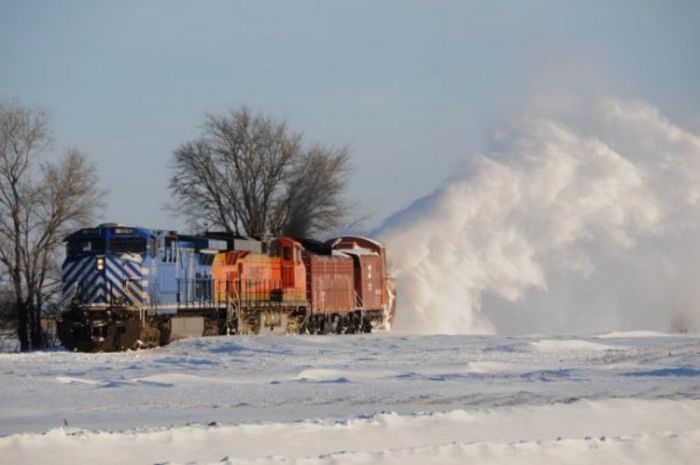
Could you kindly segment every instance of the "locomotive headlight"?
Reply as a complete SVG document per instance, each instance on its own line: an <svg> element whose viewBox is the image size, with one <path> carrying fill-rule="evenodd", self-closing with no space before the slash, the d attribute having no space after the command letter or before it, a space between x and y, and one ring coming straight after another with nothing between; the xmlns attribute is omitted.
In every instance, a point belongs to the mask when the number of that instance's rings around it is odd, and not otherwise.
<svg viewBox="0 0 700 465"><path fill-rule="evenodd" d="M104 257L97 257L96 262L96 267L98 271L103 271L105 266L105 261Z"/></svg>

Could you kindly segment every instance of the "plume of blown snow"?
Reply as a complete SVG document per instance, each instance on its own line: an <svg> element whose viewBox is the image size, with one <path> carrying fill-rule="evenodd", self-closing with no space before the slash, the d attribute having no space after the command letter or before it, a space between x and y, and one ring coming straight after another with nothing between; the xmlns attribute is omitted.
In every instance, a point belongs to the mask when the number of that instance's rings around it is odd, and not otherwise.
<svg viewBox="0 0 700 465"><path fill-rule="evenodd" d="M500 134L494 149L475 158L466 176L455 179L386 220L379 233L387 244L400 298L395 325L398 330L431 333L472 333L557 331L574 332L619 329L669 329L674 317L697 322L699 291L693 276L700 274L700 137L676 126L646 103L609 100L560 118L531 118Z"/></svg>

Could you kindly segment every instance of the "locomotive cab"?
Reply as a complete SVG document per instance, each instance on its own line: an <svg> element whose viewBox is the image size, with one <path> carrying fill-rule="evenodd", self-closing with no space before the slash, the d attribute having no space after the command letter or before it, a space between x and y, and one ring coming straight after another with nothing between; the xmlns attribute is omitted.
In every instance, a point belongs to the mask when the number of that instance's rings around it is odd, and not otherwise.
<svg viewBox="0 0 700 465"><path fill-rule="evenodd" d="M281 237L271 241L266 249L267 253L241 250L228 250L217 254L212 265L212 275L214 283L216 302L232 307L236 315L237 331L242 334L258 334L266 328L282 332L298 332L303 323L306 310L306 279L305 268L301 258L301 245L292 239Z"/></svg>
<svg viewBox="0 0 700 465"><path fill-rule="evenodd" d="M66 310L59 315L58 334L64 346L68 348L89 351L122 350L133 346L141 335L140 310L148 300L143 262L145 258L154 253L154 238L149 231L136 228L129 228L114 224L104 224L94 228L82 229L66 237L66 256L62 269L63 300L62 305Z"/></svg>
<svg viewBox="0 0 700 465"><path fill-rule="evenodd" d="M281 273L280 280L283 291L290 297L299 300L304 298L306 274L302 259L302 247L300 243L290 238L283 236L273 242L271 246L271 254L278 254L280 261Z"/></svg>
<svg viewBox="0 0 700 465"><path fill-rule="evenodd" d="M78 299L85 305L143 305L147 299L143 283L144 271L142 265L146 257L155 254L155 237L144 229L130 228L112 224L105 224L95 228L82 229L66 238L66 258L63 264L63 298Z"/></svg>

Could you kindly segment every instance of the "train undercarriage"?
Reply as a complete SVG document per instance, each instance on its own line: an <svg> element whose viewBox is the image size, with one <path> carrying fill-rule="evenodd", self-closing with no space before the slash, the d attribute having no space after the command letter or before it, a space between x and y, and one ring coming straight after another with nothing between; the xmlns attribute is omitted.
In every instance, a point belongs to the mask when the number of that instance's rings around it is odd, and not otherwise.
<svg viewBox="0 0 700 465"><path fill-rule="evenodd" d="M87 352L106 352L132 350L161 346L178 339L189 337L224 335L345 334L368 333L375 329L386 329L386 316L383 310L359 310L337 313L309 313L306 306L283 306L277 305L230 308L209 307L180 309L176 314L152 314L133 307L109 305L87 305L73 302L66 311L62 312L57 326L59 339L68 350Z"/></svg>

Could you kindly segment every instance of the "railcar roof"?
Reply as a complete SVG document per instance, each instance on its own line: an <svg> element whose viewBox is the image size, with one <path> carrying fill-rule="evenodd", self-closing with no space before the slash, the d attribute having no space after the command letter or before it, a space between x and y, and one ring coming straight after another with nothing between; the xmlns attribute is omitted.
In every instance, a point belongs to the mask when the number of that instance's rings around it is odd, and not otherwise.
<svg viewBox="0 0 700 465"><path fill-rule="evenodd" d="M369 255L376 256L380 255L376 251L369 249L358 247L350 249L337 249L337 251L346 254L350 255L363 256L367 256Z"/></svg>
<svg viewBox="0 0 700 465"><path fill-rule="evenodd" d="M354 235L344 235L346 236L341 236L337 238L329 240L327 243L332 247L334 247L338 244L343 241L349 241L358 240L365 241L370 244L380 249L384 249L384 244L378 241L364 236Z"/></svg>

